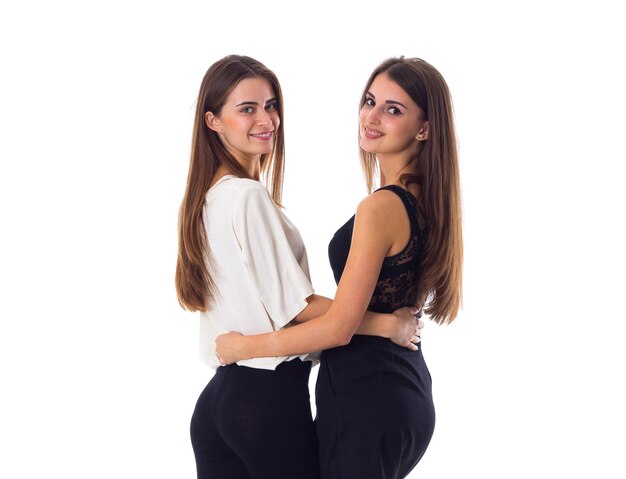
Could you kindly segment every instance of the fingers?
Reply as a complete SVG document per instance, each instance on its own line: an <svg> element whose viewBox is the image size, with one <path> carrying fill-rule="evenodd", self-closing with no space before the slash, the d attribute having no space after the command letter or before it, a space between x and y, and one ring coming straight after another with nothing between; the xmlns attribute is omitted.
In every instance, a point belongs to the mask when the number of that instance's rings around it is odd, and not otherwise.
<svg viewBox="0 0 626 479"><path fill-rule="evenodd" d="M418 346L412 342L409 341L405 346L408 349L413 351L417 351L418 350Z"/></svg>
<svg viewBox="0 0 626 479"><path fill-rule="evenodd" d="M405 345L404 343L404 347L413 351L417 351L419 349L418 348L417 344L421 342L421 339L419 335L415 334Z"/></svg>
<svg viewBox="0 0 626 479"><path fill-rule="evenodd" d="M421 331L425 324L421 319L422 313L421 308L414 307L409 310L415 319L415 327L413 335L406 346L410 350L416 351L420 348L416 345L421 342Z"/></svg>

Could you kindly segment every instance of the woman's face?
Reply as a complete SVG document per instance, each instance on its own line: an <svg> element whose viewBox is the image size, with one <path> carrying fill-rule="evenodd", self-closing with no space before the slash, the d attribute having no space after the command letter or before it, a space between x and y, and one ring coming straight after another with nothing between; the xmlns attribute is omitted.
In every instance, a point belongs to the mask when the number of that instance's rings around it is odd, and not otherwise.
<svg viewBox="0 0 626 479"><path fill-rule="evenodd" d="M363 150L376 154L412 154L417 151L418 142L427 138L428 122L422 119L424 116L423 112L405 91L385 73L377 75L366 93L365 101L360 110L360 145Z"/></svg>
<svg viewBox="0 0 626 479"><path fill-rule="evenodd" d="M239 82L229 95L218 117L207 111L205 118L208 126L219 134L227 150L237 158L246 161L258 159L259 155L271 153L274 141L274 136L280 124L277 99L269 82L263 78L248 78Z"/></svg>

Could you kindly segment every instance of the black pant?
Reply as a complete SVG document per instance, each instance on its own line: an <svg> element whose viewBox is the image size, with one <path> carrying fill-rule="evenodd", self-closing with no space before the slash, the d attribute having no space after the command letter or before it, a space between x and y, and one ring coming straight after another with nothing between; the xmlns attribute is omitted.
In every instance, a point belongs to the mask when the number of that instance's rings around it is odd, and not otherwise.
<svg viewBox="0 0 626 479"><path fill-rule="evenodd" d="M191 422L191 437L199 479L319 479L317 444L311 413L308 386L311 363L297 359L280 364L275 371L232 365L218 368L216 373L199 397Z"/></svg>
<svg viewBox="0 0 626 479"><path fill-rule="evenodd" d="M431 378L421 352L401 348L385 338L355 335L349 345L323 351L316 389L317 416L315 420L319 442L320 466L322 479L398 479L406 477L422 457L430 441L434 430L435 416L431 390Z"/></svg>

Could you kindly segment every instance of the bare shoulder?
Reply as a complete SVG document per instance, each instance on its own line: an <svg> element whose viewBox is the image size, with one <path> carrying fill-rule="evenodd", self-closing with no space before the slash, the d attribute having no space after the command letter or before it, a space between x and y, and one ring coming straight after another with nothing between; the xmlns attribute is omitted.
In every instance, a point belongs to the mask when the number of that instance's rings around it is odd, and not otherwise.
<svg viewBox="0 0 626 479"><path fill-rule="evenodd" d="M384 253L391 247L395 239L395 233L397 228L398 218L398 207L401 202L397 195L384 189L369 195L360 202L356 212L353 243L365 239L369 242L380 244Z"/></svg>
<svg viewBox="0 0 626 479"><path fill-rule="evenodd" d="M405 245L407 241L406 237L409 233L410 226L402 200L397 194L389 190L378 190L362 200L358 207L355 222L355 232L375 238L387 247L386 254L401 245Z"/></svg>
<svg viewBox="0 0 626 479"><path fill-rule="evenodd" d="M380 218L384 222L397 212L399 206L402 206L402 200L394 192L387 190L380 190L370 194L361 201L357 209L357 215L366 216L375 219Z"/></svg>

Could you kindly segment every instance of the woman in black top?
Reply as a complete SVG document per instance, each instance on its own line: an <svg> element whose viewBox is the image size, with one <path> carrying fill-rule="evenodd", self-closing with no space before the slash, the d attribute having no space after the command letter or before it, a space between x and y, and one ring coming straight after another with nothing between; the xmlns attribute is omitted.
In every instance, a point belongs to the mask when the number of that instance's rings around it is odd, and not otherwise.
<svg viewBox="0 0 626 479"><path fill-rule="evenodd" d="M218 337L217 350L223 361L230 362L246 358L292 354L324 349L316 391L318 415L316 421L320 451L320 467L323 478L405 478L423 455L432 435L435 417L431 393L431 380L421 350L402 349L385 338L354 335L364 311L391 311L399 306L417 305L436 323L449 323L455 319L461 302L462 247L458 161L450 95L445 80L434 67L420 59L400 57L386 60L372 74L362 95L359 132L362 161L370 192L378 169L382 187L361 202L355 215L336 233L329 246L330 260L338 286L335 301L325 314L297 326L269 334L246 336L231 333Z"/></svg>

